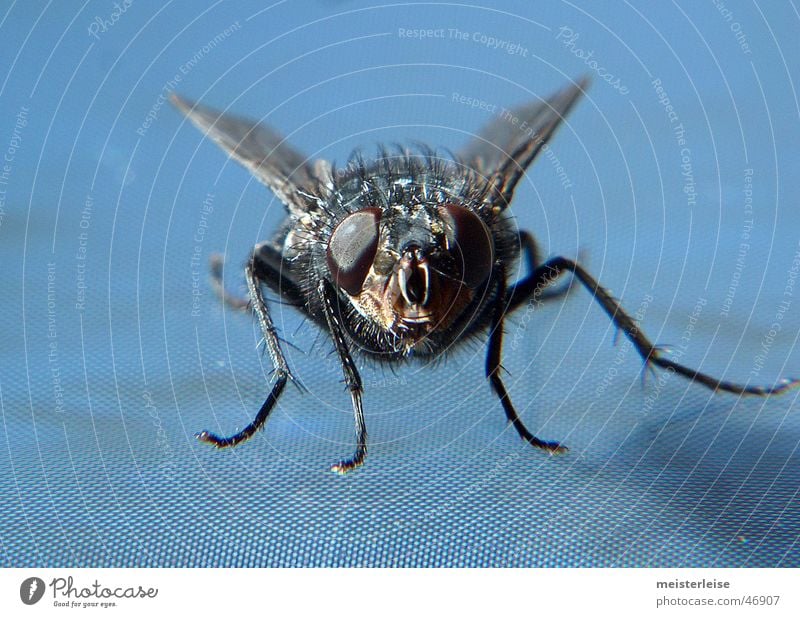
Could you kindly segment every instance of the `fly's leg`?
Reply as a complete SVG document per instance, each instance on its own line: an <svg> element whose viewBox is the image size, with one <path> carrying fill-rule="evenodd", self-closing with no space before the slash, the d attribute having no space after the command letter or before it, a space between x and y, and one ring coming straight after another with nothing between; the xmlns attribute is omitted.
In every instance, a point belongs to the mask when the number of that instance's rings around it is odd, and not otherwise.
<svg viewBox="0 0 800 617"><path fill-rule="evenodd" d="M280 253L272 244L266 242L256 245L251 258L253 270L257 278L282 297L287 299L290 303L299 305L303 303L302 296L298 285L288 277L287 270ZM223 269L224 259L221 254L213 254L209 260L211 283L216 294L224 304L235 310L246 311L250 306L251 298L238 296L225 289L223 282Z"/></svg>
<svg viewBox="0 0 800 617"><path fill-rule="evenodd" d="M255 272L259 279L270 289L291 305L302 306L305 302L299 284L290 276L288 267L279 249L269 242L263 242L255 246L254 253Z"/></svg>
<svg viewBox="0 0 800 617"><path fill-rule="evenodd" d="M257 272L257 259L254 253L247 265L245 272L251 303L264 337L265 346L273 365L274 370L273 375L274 382L271 391L252 422L239 432L229 437L221 437L207 431L200 432L196 436L199 440L219 448L234 446L248 439L261 428L262 428L280 396L288 380L292 377L280 346L278 337L262 292L261 285L262 281ZM276 275L281 276L279 271Z"/></svg>
<svg viewBox="0 0 800 617"><path fill-rule="evenodd" d="M547 451L554 455L564 452L568 449L556 442L541 440L530 432L519 417L509 396L501 377L501 370L503 331L503 322L507 309L508 297L506 291L505 272L503 268L498 268L499 283L493 307L485 370L493 390L499 398L508 420L513 425L520 437L533 446Z"/></svg>
<svg viewBox="0 0 800 617"><path fill-rule="evenodd" d="M572 287L571 281L555 288L547 286L538 288L532 296L523 298L521 295L516 295L510 298L510 304L508 308L508 312L512 311L521 304L532 300L536 303L546 302L561 298L571 291ZM528 271L528 276L517 284L522 284L531 279L541 263L539 250L535 240L530 232L524 231L518 231L519 242L523 252L526 266Z"/></svg>
<svg viewBox="0 0 800 617"><path fill-rule="evenodd" d="M248 309L250 301L249 298L238 296L227 291L224 286L223 279L223 269L224 259L222 254L217 253L210 255L209 262L209 268L212 288L220 300L226 305L235 310L244 311Z"/></svg>
<svg viewBox="0 0 800 617"><path fill-rule="evenodd" d="M509 289L508 294L514 299L510 302L510 306L517 306L542 289L550 284L566 271L572 272L575 276L591 293L616 326L624 332L645 362L673 371L712 390L763 396L781 393L800 383L799 379L785 379L772 386L750 385L721 380L682 365L663 356L658 346L652 344L640 330L636 321L623 311L618 302L607 290L602 287L577 262L561 257L556 257L539 266L531 276Z"/></svg>
<svg viewBox="0 0 800 617"><path fill-rule="evenodd" d="M318 289L323 311L329 331L342 366L345 384L350 393L354 415L356 439L356 449L352 457L341 461L331 466L331 470L342 475L362 465L367 455L367 433L361 397L363 392L363 385L359 374L348 348L343 327L338 317L333 302L335 295L329 284L324 280L319 283Z"/></svg>

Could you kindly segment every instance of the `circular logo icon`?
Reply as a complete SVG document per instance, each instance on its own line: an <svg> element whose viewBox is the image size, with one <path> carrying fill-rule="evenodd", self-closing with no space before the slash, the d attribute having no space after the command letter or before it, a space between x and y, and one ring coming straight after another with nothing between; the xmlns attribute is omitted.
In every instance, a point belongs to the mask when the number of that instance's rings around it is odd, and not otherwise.
<svg viewBox="0 0 800 617"><path fill-rule="evenodd" d="M45 583L41 578L35 577L30 577L23 581L20 587L20 597L23 603L27 605L32 605L37 603L42 597L45 591Z"/></svg>

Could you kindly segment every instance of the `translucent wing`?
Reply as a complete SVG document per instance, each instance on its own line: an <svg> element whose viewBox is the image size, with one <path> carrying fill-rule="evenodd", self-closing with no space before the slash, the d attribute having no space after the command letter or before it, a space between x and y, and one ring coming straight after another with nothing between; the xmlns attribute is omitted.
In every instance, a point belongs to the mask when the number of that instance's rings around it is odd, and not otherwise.
<svg viewBox="0 0 800 617"><path fill-rule="evenodd" d="M314 166L308 159L286 143L283 137L269 128L251 120L220 112L216 110L193 102L173 94L170 100L191 122L212 139L232 158L251 171L256 178L269 187L282 202L292 211L299 214L308 210L308 202L298 193L298 189L313 191L318 183L314 173Z"/></svg>
<svg viewBox="0 0 800 617"><path fill-rule="evenodd" d="M460 160L487 178L494 179L496 191L508 202L517 183L587 87L589 79L583 78L576 83L569 85L547 99L509 110L484 127L480 133L458 153Z"/></svg>

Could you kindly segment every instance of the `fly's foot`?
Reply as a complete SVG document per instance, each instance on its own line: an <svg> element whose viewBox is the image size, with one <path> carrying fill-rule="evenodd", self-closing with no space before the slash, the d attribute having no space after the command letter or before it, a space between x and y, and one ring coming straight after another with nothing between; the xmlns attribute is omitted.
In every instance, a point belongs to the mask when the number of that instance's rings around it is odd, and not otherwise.
<svg viewBox="0 0 800 617"><path fill-rule="evenodd" d="M780 394L800 385L800 379L794 378L786 378L781 380L772 386L754 386L751 391L747 393L763 396L767 396L776 394Z"/></svg>
<svg viewBox="0 0 800 617"><path fill-rule="evenodd" d="M216 448L224 448L232 445L232 441L227 438L222 438L208 431L202 431L195 434L195 438L199 441L213 446Z"/></svg>
<svg viewBox="0 0 800 617"><path fill-rule="evenodd" d="M330 467L330 471L340 475L344 475L353 470L358 468L364 463L366 456L366 448L359 448L352 458L338 462Z"/></svg>
<svg viewBox="0 0 800 617"><path fill-rule="evenodd" d="M539 448L544 450L552 456L560 455L568 452L569 448L557 442L542 442L539 444L532 444Z"/></svg>

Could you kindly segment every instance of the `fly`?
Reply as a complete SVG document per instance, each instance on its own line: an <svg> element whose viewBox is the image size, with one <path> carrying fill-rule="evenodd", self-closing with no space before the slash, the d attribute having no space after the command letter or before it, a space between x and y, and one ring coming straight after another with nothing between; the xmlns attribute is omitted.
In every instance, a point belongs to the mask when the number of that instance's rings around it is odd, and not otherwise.
<svg viewBox="0 0 800 617"><path fill-rule="evenodd" d="M567 289L549 287L560 275L571 274L591 293L616 326L629 338L647 366L666 368L713 390L762 396L779 393L797 384L799 380L782 380L774 386L756 386L720 380L677 363L644 335L639 326L578 262L559 256L542 262L533 235L514 226L507 210L520 179L584 92L588 82L581 79L547 98L512 110L516 123L498 117L455 155L443 156L428 147L380 149L375 161L356 156L340 171L326 160L309 160L268 127L173 96L172 103L225 151L271 190L287 207L287 217L273 238L255 245L244 269L249 298L237 298L223 289L220 259L212 260L212 283L224 302L237 309L251 307L259 323L274 370L272 388L252 422L238 432L225 438L204 430L197 439L222 449L242 443L263 427L291 376L264 294L266 287L293 305L330 335L350 394L355 422L356 448L353 454L330 468L341 475L362 465L369 447L362 403L363 384L353 356L359 354L388 364L414 358L433 359L476 334L488 332L485 374L508 419L523 440L551 454L564 453L566 446L534 436L521 421L503 383L501 368L504 318L531 300L553 300ZM521 257L529 270L524 278L513 282L508 273Z"/></svg>

